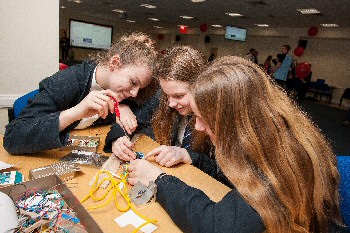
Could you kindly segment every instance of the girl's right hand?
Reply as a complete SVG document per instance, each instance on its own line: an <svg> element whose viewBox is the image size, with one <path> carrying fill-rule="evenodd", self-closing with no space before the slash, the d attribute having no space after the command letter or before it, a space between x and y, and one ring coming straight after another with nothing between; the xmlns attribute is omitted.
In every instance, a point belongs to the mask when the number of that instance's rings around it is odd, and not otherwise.
<svg viewBox="0 0 350 233"><path fill-rule="evenodd" d="M75 106L71 108L65 110L60 113L59 120L59 130L60 132L68 126L74 122L79 120L93 116L97 114L99 117L106 118L109 111L114 114L114 105L113 101L110 97L117 99L117 94L112 91L108 89L107 90L97 91L92 91L79 103Z"/></svg>
<svg viewBox="0 0 350 233"><path fill-rule="evenodd" d="M115 155L122 160L126 161L130 161L136 159L136 154L131 149L133 145L129 138L125 136L123 136L112 142L112 151L114 155Z"/></svg>
<svg viewBox="0 0 350 233"><path fill-rule="evenodd" d="M112 91L108 89L109 90L95 91L91 91L79 104L74 107L76 111L79 115L80 119L85 118L87 118L93 116L97 114L100 117L104 119L106 118L109 112L114 113L114 105L113 100L109 97L117 98L117 95Z"/></svg>

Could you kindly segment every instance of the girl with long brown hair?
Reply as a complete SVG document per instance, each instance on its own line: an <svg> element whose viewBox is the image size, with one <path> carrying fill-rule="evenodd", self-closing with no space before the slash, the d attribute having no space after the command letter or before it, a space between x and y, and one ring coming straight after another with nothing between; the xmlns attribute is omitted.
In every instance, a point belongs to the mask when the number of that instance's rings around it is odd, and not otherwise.
<svg viewBox="0 0 350 233"><path fill-rule="evenodd" d="M217 59L199 77L193 85L191 105L196 117L196 130L207 132L216 148L216 161L234 187L220 202L214 203L202 192L187 185L175 177L164 174L162 170L146 161L133 161L129 167L129 181L132 185L138 180L145 183L155 179L158 187L157 199L173 220L184 232L264 232L325 232L345 232L339 208L339 176L336 158L329 144L318 128L311 121L270 78L267 74L256 65L244 58L230 56ZM197 219L193 216L204 216Z"/></svg>

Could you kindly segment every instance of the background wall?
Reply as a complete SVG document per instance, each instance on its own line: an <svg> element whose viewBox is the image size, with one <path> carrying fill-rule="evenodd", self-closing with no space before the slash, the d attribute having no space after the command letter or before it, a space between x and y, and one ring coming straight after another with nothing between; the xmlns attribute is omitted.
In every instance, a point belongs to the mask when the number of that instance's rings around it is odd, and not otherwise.
<svg viewBox="0 0 350 233"><path fill-rule="evenodd" d="M279 53L283 44L289 44L292 48L290 54L294 56L293 51L300 39L307 39L308 43L303 56L297 58L298 62L304 61L312 64L313 75L312 80L319 78L325 79L327 84L338 87L334 93L332 102L338 103L343 90L350 85L349 47L350 43L350 28L332 29L320 28L317 37L308 37L308 28L248 28L247 42L237 42L224 39L224 29L209 28L205 33L195 28L189 28L187 34L180 34L178 30L167 30L141 27L140 25L126 22L122 23L101 18L83 15L76 12L72 13L59 8L59 0L33 0L29 1L17 0L0 0L0 68L2 72L0 91L0 134L4 133L4 126L7 122L7 109L3 109L12 106L14 100L25 93L38 88L38 83L44 78L53 74L58 70L59 50L59 31L66 30L69 34L69 18L113 26L114 39L121 34L136 31L142 31L152 36L157 42L158 49L162 50L175 43L191 45L201 51L208 58L212 50L217 50L217 56L232 55L244 56L252 47L259 51L258 62L263 63L268 55L275 55ZM88 58L90 54L97 52L96 50L72 48L70 57L76 61L81 61ZM156 37L160 32L164 37L161 41ZM205 43L205 36L210 36L210 43ZM180 41L175 41L176 35L180 35ZM349 107L349 102L344 104Z"/></svg>
<svg viewBox="0 0 350 233"><path fill-rule="evenodd" d="M307 62L312 64L312 81L319 79L325 79L327 84L335 87L332 102L339 103L340 97L346 87L350 87L350 66L348 65L350 54L346 49L350 44L350 28L319 28L319 32L317 36L313 37L308 36L308 28L252 28L248 29L247 38L247 42L241 42L224 39L224 28L209 28L207 32L203 33L197 28L188 28L187 34L180 34L178 30L165 30L161 29L145 28L133 23L118 23L100 18L95 18L79 14L74 14L61 10L60 15L60 28L69 31L69 18L91 22L94 22L113 26L114 39L121 34L136 31L142 31L152 36L157 42L157 46L160 51L176 43L193 46L204 54L204 56L209 57L211 52L217 49L217 56L233 55L244 56L248 53L250 48L254 48L259 51L258 62L263 63L268 55L276 56L276 54L281 52L281 46L288 43L291 47L290 55L299 62ZM95 50L72 48L72 52L75 60L84 60L91 54L97 52ZM293 52L294 48L297 48L299 39L303 39L309 41L302 57L296 57ZM210 36L210 43L205 43L205 36ZM163 39L159 40L157 35L162 33ZM180 36L180 41L175 41L176 35ZM344 102L346 106L350 105Z"/></svg>
<svg viewBox="0 0 350 233"><path fill-rule="evenodd" d="M0 49L1 53L0 60L1 79L0 92L0 106L7 106L12 103L15 98L30 91L38 88L38 82L45 77L50 75L58 70L59 40L58 41L59 3L57 0L33 0L29 1L17 0L0 0Z"/></svg>

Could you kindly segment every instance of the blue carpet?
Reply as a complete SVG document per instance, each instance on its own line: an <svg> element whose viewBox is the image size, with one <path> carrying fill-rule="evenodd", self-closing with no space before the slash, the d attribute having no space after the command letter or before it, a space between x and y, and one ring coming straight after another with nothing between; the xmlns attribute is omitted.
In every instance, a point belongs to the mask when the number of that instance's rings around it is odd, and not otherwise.
<svg viewBox="0 0 350 233"><path fill-rule="evenodd" d="M338 162L338 169L340 173L341 179L340 189L341 203L341 209L345 224L350 227L350 156L337 156Z"/></svg>

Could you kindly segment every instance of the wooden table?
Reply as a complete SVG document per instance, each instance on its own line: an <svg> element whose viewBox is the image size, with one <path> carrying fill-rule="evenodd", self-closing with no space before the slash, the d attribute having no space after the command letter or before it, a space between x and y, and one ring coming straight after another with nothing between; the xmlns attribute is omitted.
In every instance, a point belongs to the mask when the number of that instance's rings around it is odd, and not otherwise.
<svg viewBox="0 0 350 233"><path fill-rule="evenodd" d="M206 174L195 167L187 164L182 164L169 168L161 168L166 172L179 178L191 186L195 187L202 190L214 201L218 201L222 199L224 195L228 193L230 189ZM0 152L0 161L11 164L16 164L18 165L3 171L11 171L16 170L22 173L27 179L30 169L45 166L59 162L59 159L68 153L68 151L59 149L42 152L30 155L9 155L1 145ZM104 207L94 210L89 210L89 212L101 228L103 232L126 232L131 233L135 228L130 225L122 228L114 222L115 218L123 214L123 212L118 211L113 202ZM158 228L155 232L174 233L181 232L161 206L157 202L135 207L141 214L151 219L157 219L157 224ZM68 186L77 198L81 201L89 192L90 188L88 184L92 178L98 171L99 169L90 165L79 165L82 171L73 179L67 182ZM101 153L107 155L111 155L103 153L104 140L109 129L109 126L104 126L72 131L71 135L90 136L100 136L101 142L97 149ZM146 136L142 135L135 145L135 151L146 153L152 149L160 145ZM105 202L95 203L90 199L82 204L86 207L100 205ZM70 187L69 182L78 183L78 187ZM0 137L0 142L3 146L3 137Z"/></svg>

